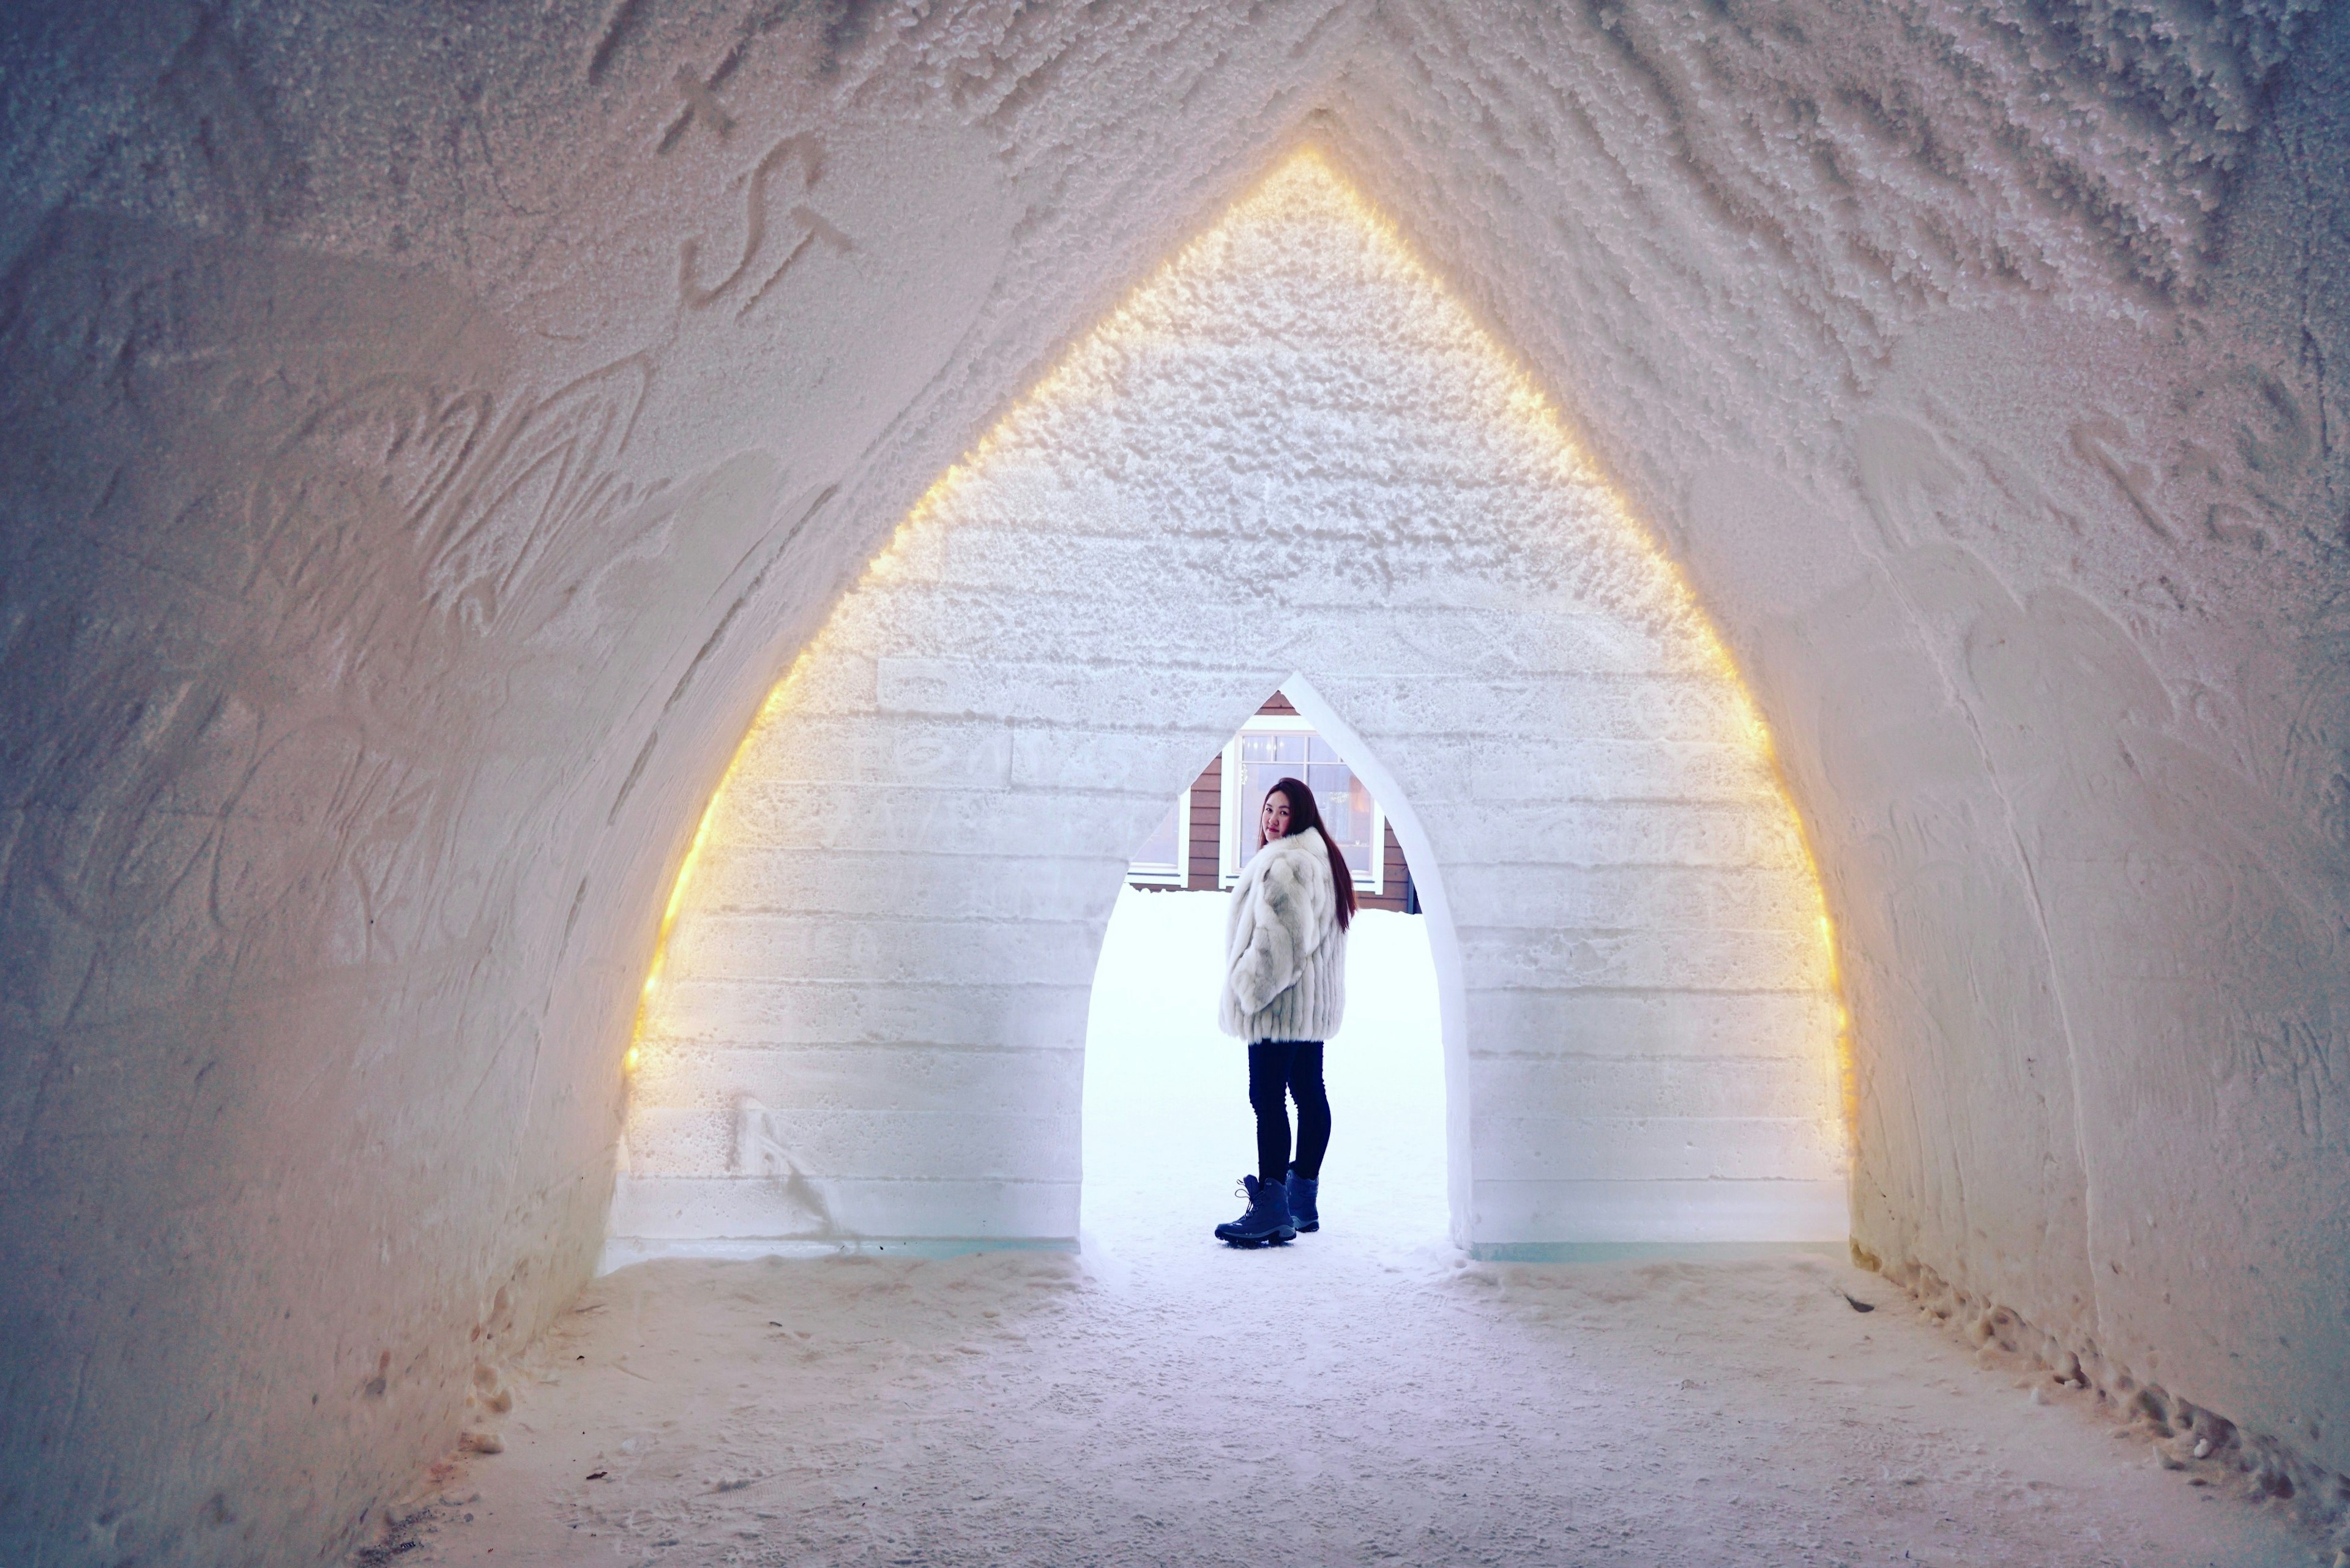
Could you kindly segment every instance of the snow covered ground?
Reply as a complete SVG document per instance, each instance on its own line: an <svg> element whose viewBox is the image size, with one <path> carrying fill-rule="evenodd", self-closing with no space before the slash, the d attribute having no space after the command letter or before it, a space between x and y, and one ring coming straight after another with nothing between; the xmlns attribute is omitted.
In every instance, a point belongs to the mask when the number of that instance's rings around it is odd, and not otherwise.
<svg viewBox="0 0 2350 1568"><path fill-rule="evenodd" d="M1135 892L1124 892L1104 942L1088 1022L1085 1096L1083 1251L1099 1272L1136 1272L1180 1290L1200 1261L1195 1241L1242 1210L1238 1177L1254 1168L1253 1118L1246 1099L1245 1048L1216 1030L1215 1006L1223 939L1224 895ZM1333 1102L1334 1137L1323 1177L1330 1228L1394 1261L1431 1255L1446 1240L1444 1088L1434 967L1419 917L1365 910L1349 934L1347 1023L1326 1049L1326 1079Z"/></svg>
<svg viewBox="0 0 2350 1568"><path fill-rule="evenodd" d="M1473 1263L1447 1245L1433 978L1417 919L1367 913L1350 950L1350 1024L1329 1051L1336 1133L1326 1173L1326 1231L1283 1249L1237 1253L1208 1239L1251 1152L1238 1046L1214 1034L1211 1003L1221 898L1128 894L1107 940L1088 1043L1083 1253L641 1264L598 1280L525 1366L484 1371L479 1428L501 1452L453 1454L368 1558L481 1563L1411 1563L2260 1565L2325 1561L2284 1514L2214 1466L2163 1456L2148 1432L2015 1358L1976 1349L1875 1277L1823 1256L1530 1266Z"/></svg>

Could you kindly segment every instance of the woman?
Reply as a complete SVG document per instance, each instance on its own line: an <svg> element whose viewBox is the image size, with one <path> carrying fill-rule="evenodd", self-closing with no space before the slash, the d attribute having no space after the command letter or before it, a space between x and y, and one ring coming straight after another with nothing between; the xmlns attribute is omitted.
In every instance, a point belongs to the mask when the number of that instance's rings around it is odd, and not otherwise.
<svg viewBox="0 0 2350 1568"><path fill-rule="evenodd" d="M1345 935L1357 909L1350 872L1339 849L1328 840L1314 796L1304 782L1284 776L1271 786L1261 811L1258 848L1235 885L1227 921L1227 966L1219 1009L1222 1030L1248 1042L1249 1096L1256 1116L1258 1170L1242 1180L1250 1207L1240 1219L1216 1227L1215 1236L1235 1245L1253 1247L1292 1241L1298 1231L1317 1231L1318 1173L1330 1135L1331 1118L1322 1075L1324 1041L1339 1027L1343 1010ZM1296 1099L1298 1122L1295 1163L1285 1095Z"/></svg>

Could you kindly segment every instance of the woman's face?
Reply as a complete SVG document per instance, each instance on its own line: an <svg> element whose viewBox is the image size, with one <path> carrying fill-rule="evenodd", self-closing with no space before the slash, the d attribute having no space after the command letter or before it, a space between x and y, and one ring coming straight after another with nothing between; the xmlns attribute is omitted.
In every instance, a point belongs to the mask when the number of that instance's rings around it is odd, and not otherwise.
<svg viewBox="0 0 2350 1568"><path fill-rule="evenodd" d="M1263 841L1268 843L1288 836L1290 832L1292 807L1288 797L1280 791L1273 791L1265 797L1261 815L1261 831Z"/></svg>

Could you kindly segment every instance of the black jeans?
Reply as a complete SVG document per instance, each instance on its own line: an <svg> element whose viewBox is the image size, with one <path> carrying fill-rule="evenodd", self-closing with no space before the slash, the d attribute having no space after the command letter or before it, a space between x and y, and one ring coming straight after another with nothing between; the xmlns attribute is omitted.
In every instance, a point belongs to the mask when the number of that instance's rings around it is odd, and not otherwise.
<svg viewBox="0 0 2350 1568"><path fill-rule="evenodd" d="M1316 1180L1330 1137L1332 1119L1323 1079L1323 1041L1267 1041L1252 1042L1248 1046L1249 1098L1255 1114L1260 1181L1268 1183L1284 1181L1291 1160L1291 1132L1285 1096L1295 1099L1299 1112L1295 1166L1300 1177Z"/></svg>

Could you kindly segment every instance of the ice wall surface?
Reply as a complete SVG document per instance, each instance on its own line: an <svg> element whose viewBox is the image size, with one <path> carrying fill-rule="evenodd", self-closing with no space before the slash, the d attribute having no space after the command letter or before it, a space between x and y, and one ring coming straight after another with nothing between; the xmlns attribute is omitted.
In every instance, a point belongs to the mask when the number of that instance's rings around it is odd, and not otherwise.
<svg viewBox="0 0 2350 1568"><path fill-rule="evenodd" d="M1521 372L1312 152L1294 158L1120 306L930 494L779 685L713 804L647 1005L612 1226L620 1255L760 1238L1076 1238L1084 1022L1100 939L1134 844L1275 685L1338 732L1399 821L1451 989L1453 1230L1482 1251L1598 1242L1843 1241L1847 1214L1836 1013L1819 891L1752 707L1685 587L1577 455ZM1198 972L1192 1006L1211 1017L1219 970ZM1237 1073L1237 1045L1197 1070Z"/></svg>
<svg viewBox="0 0 2350 1568"><path fill-rule="evenodd" d="M0 252L0 384L7 400L1 799L0 1317L0 1553L26 1562L239 1561L328 1550L451 1432L463 1373L542 1323L591 1264L623 1108L619 1056L684 843L762 697L931 482L1136 280L1310 133L1519 352L1684 567L1769 719L1828 894L1859 1062L1856 1234L2335 1468L2350 1470L2345 917L2350 836L2345 631L2345 11L2251 5L2181 17L2114 5L1174 6L759 9L648 3L526 8L10 10Z"/></svg>

